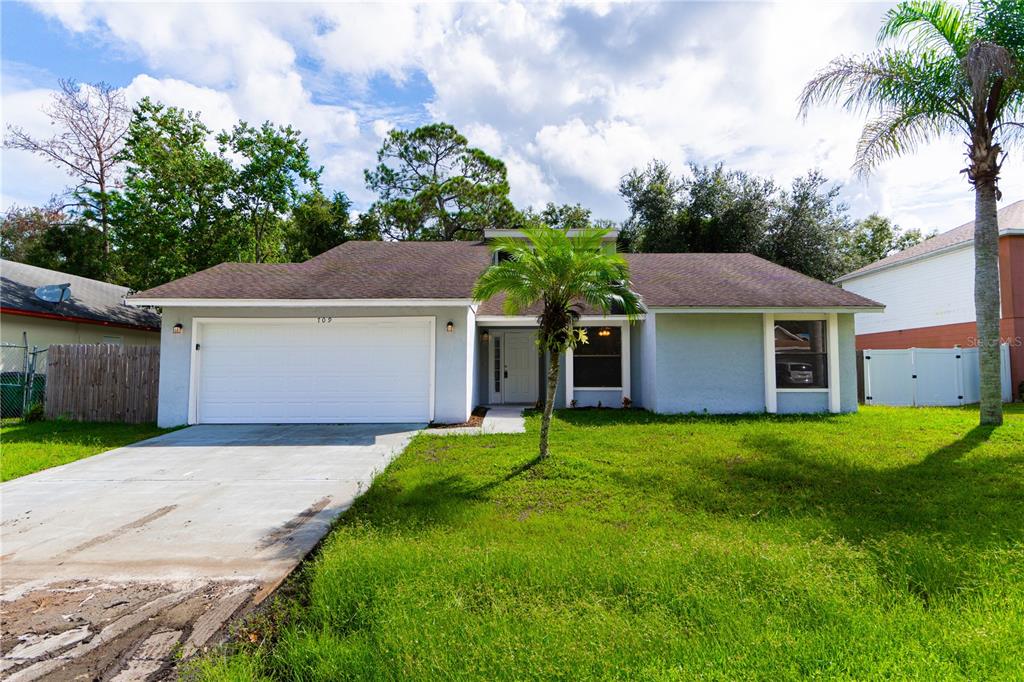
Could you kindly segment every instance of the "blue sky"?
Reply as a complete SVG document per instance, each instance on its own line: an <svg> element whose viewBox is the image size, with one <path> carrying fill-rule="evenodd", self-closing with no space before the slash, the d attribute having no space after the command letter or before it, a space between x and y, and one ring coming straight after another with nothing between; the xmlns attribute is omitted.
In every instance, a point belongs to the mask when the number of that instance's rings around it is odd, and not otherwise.
<svg viewBox="0 0 1024 682"><path fill-rule="evenodd" d="M45 135L48 127L40 113L59 77L113 83L133 100L146 95L198 112L213 129L225 128L239 118L290 123L305 132L328 189L346 190L359 208L371 200L361 180L386 130L436 120L451 121L477 145L507 162L513 198L520 206L581 201L599 217L622 219L626 211L616 191L619 176L657 156L681 170L689 163L719 163L775 177L782 184L816 166L841 185L855 218L878 210L903 226L945 230L971 218L972 197L961 175L961 148L958 140L939 141L911 157L887 163L866 183L849 172L862 118L832 109L815 110L806 122L797 119L795 99L802 84L834 55L869 51L886 3L664 3L471 4L89 3L2 3L2 88L4 121ZM61 171L23 152L4 151L1 205L40 203L69 183ZM1024 161L1019 153L1006 164L1003 188L1007 202L1024 196Z"/></svg>

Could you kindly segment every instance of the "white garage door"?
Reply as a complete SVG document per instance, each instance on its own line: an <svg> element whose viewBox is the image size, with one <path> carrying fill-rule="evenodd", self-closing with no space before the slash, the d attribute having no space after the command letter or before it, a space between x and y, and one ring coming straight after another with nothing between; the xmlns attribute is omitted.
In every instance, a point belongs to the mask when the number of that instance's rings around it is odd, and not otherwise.
<svg viewBox="0 0 1024 682"><path fill-rule="evenodd" d="M196 419L199 423L269 423L424 422L431 419L432 340L433 320L426 318L306 318L264 322L206 322L198 327Z"/></svg>

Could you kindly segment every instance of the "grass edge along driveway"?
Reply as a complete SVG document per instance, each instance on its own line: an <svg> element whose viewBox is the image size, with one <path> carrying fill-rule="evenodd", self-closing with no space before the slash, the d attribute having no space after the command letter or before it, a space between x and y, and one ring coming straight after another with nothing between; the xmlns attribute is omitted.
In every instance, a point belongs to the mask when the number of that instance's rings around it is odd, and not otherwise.
<svg viewBox="0 0 1024 682"><path fill-rule="evenodd" d="M232 647L200 661L193 672L206 679L534 679L563 678L714 679L803 677L969 679L1020 678L1024 672L1018 648L1024 633L1024 409L1012 405L1000 430L978 427L976 409L866 408L854 415L790 417L663 417L636 411L561 411L555 423L552 459L522 474L515 469L535 455L538 419L530 417L526 435L418 437L340 520L316 557L295 576L272 607L242 625Z"/></svg>
<svg viewBox="0 0 1024 682"><path fill-rule="evenodd" d="M5 423L0 427L0 481L6 481L74 461L166 433L174 429L162 429L153 424L93 423L61 420L24 423L19 422Z"/></svg>

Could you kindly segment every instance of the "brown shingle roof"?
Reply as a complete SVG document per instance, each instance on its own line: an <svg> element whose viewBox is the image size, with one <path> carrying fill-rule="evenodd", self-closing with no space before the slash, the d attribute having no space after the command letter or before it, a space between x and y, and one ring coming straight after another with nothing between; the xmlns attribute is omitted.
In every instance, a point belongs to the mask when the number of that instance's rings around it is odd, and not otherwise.
<svg viewBox="0 0 1024 682"><path fill-rule="evenodd" d="M647 307L882 307L878 303L747 253L643 253L626 255L634 290L642 296Z"/></svg>
<svg viewBox="0 0 1024 682"><path fill-rule="evenodd" d="M842 281L880 269L888 267L960 244L972 241L974 236L974 220L948 231L939 234L905 250L895 253L842 276L838 281ZM1000 209L997 215L1000 230L1024 228L1024 200L1019 200Z"/></svg>
<svg viewBox="0 0 1024 682"><path fill-rule="evenodd" d="M303 263L291 264L260 264L226 263L136 294L137 298L345 299L468 298L476 278L490 262L489 250L477 242L368 242L350 241Z"/></svg>
<svg viewBox="0 0 1024 682"><path fill-rule="evenodd" d="M160 317L153 312L125 305L124 300L130 290L126 287L30 265L7 260L0 260L0 305L3 309L31 314L57 315L71 320L80 319L131 326L147 330L160 330ZM71 298L65 302L57 304L41 300L34 293L37 287L70 283Z"/></svg>
<svg viewBox="0 0 1024 682"><path fill-rule="evenodd" d="M479 242L349 242L301 264L224 264L137 294L138 298L347 299L470 299L474 282L491 261L488 248ZM879 307L878 303L792 271L749 254L690 254L626 254L634 288L648 307ZM500 297L483 303L478 312L485 315L502 314Z"/></svg>

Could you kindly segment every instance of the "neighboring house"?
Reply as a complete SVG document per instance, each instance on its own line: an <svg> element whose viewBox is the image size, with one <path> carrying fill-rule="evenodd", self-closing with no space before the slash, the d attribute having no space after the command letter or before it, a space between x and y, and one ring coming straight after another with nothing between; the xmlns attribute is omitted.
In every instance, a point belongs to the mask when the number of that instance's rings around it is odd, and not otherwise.
<svg viewBox="0 0 1024 682"><path fill-rule="evenodd" d="M155 345L159 343L160 316L153 312L125 305L124 300L130 289L108 283L6 260L0 260L0 335L4 343L21 345L27 334L28 345L45 348L52 344L98 344ZM70 298L60 303L47 302L35 295L39 287L70 284Z"/></svg>
<svg viewBox="0 0 1024 682"><path fill-rule="evenodd" d="M300 264L223 264L129 297L130 305L160 306L163 312L159 424L263 422L464 422L476 404L534 404L542 398L546 360L536 347L536 313L507 317L498 299L477 304L471 299L472 286L493 258L485 242L349 242ZM633 405L664 413L848 412L857 410L853 314L883 309L880 304L748 254L627 254L633 286L649 309L645 316L630 326L622 315L603 316L584 308L579 324L588 327L590 342L567 354L556 404L619 407L627 397Z"/></svg>
<svg viewBox="0 0 1024 682"><path fill-rule="evenodd" d="M977 344L976 317L974 302L974 225L972 221L843 276L836 280L845 290L885 303L885 314L859 317L856 324L856 344L859 349L948 348L958 345L968 348ZM1010 345L1011 383L1014 393L1024 380L1024 199L1003 207L998 211L1000 288L1002 314L1001 325L1001 341Z"/></svg>

